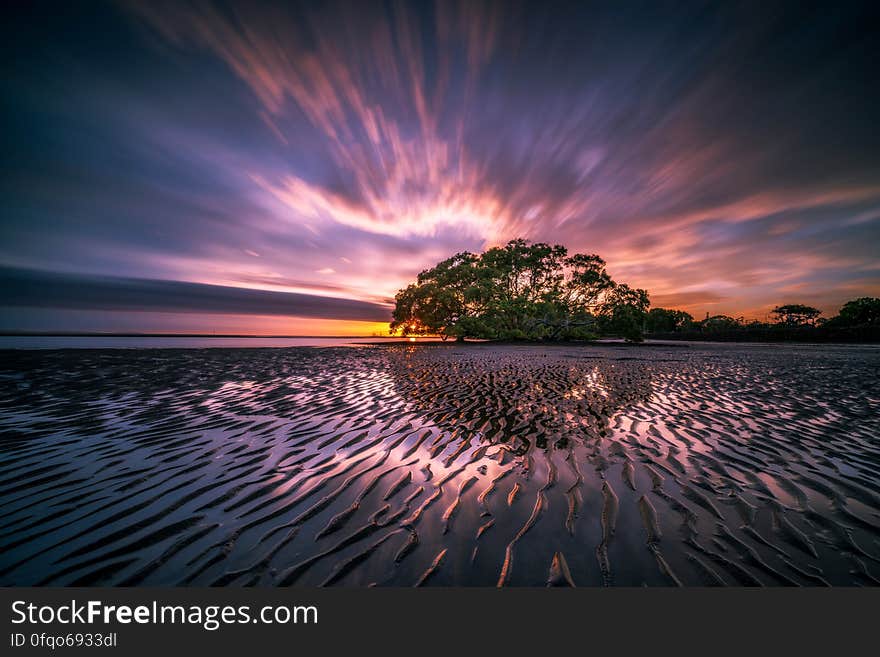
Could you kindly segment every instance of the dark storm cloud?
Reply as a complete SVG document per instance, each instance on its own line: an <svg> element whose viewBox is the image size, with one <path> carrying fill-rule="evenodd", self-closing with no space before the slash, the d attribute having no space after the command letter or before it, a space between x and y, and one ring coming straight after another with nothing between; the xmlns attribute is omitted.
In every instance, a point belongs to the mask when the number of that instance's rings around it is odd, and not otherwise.
<svg viewBox="0 0 880 657"><path fill-rule="evenodd" d="M390 311L387 306L363 301L303 294L172 281L76 275L7 268L0 268L0 305L11 307L50 308L89 310L270 315L380 322L389 321Z"/></svg>

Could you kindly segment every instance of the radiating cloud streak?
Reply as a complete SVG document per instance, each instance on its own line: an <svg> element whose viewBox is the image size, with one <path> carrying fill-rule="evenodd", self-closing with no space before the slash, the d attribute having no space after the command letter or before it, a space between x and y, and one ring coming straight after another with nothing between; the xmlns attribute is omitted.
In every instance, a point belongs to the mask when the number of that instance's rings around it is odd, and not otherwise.
<svg viewBox="0 0 880 657"><path fill-rule="evenodd" d="M371 232L429 236L446 227L467 230L482 238L498 238L507 219L503 201L488 192L479 167L467 154L463 141L467 99L450 98L449 87L455 63L450 55L457 46L464 61L456 79L465 95L470 95L480 69L492 55L500 8L486 5L439 3L432 42L439 55L427 56L417 17L400 2L388 17L374 6L370 11L351 3L323 12L223 12L209 4L188 5L135 3L131 7L177 46L203 46L218 56L248 85L265 108L261 115L285 145L291 145L289 113L301 115L319 132L335 166L350 182L337 192L290 172L278 172L272 180L254 172L253 182L283 202L297 220L334 222ZM426 65L433 66L432 83L427 82Z"/></svg>

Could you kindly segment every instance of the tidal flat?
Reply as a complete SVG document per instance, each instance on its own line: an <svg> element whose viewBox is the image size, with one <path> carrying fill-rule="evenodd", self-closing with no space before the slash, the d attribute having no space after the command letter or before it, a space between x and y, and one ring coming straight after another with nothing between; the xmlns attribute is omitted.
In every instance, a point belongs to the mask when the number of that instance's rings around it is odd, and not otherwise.
<svg viewBox="0 0 880 657"><path fill-rule="evenodd" d="M0 585L348 586L693 586L880 585L880 348L870 346L697 344L520 346L485 343L276 348L7 350L0 359Z"/></svg>

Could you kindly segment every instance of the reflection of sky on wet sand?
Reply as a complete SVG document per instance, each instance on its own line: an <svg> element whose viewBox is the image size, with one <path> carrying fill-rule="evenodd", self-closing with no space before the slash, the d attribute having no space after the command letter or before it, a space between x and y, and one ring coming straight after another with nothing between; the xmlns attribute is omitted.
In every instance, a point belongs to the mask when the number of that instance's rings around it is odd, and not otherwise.
<svg viewBox="0 0 880 657"><path fill-rule="evenodd" d="M0 494L15 540L1 535L0 580L10 582L340 584L543 584L556 552L562 553L578 585L713 583L713 572L726 584L869 583L876 554L878 487L871 461L876 452L876 403L865 376L880 351L693 347L689 348L424 346L403 345L352 349L176 350L11 353L16 390L0 397L0 429L28 436L13 460L0 460L0 475L7 478L39 464L52 479L35 474L23 480L24 489ZM662 538L647 543L645 509L653 508ZM602 572L597 554L605 524L612 528L606 547L610 572ZM609 508L606 487L618 502ZM131 561L113 560L120 549Z"/></svg>

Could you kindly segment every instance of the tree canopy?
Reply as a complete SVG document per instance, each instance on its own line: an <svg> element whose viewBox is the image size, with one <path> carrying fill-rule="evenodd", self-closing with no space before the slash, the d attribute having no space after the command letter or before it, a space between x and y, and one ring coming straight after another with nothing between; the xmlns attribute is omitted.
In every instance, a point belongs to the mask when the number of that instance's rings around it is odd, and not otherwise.
<svg viewBox="0 0 880 657"><path fill-rule="evenodd" d="M621 336L630 341L641 341L644 332L661 336L742 340L755 339L783 340L826 339L877 341L880 328L880 298L862 297L845 303L838 315L823 321L820 309L799 303L776 306L772 311L774 323L716 315L697 321L684 310L651 308L647 291L614 281L606 270L606 262L596 254L568 254L566 247L517 239L479 254L461 252L420 273L415 281L397 293L390 332L408 335L438 335L442 337L512 340L583 340L605 335Z"/></svg>
<svg viewBox="0 0 880 657"><path fill-rule="evenodd" d="M838 317L834 318L838 323L850 326L865 325L876 325L880 324L880 298L862 297L847 302L840 310Z"/></svg>
<svg viewBox="0 0 880 657"><path fill-rule="evenodd" d="M606 270L606 263L598 255L568 254L566 247L517 239L478 255L467 252L459 253L420 273L416 281L397 293L391 330L405 335L436 335L459 338L546 340L587 339L594 337L599 331L621 335L630 340L640 340L649 301L647 291L614 282Z"/></svg>
<svg viewBox="0 0 880 657"><path fill-rule="evenodd" d="M779 322L784 324L793 326L809 324L813 324L822 311L813 307L801 304L788 304L775 307L770 313L777 317Z"/></svg>
<svg viewBox="0 0 880 657"><path fill-rule="evenodd" d="M647 315L646 328L647 332L654 333L675 332L689 330L693 327L694 317L685 311L661 308L652 308Z"/></svg>
<svg viewBox="0 0 880 657"><path fill-rule="evenodd" d="M716 315L697 321L682 311L654 307L647 315L645 326L646 333L655 337L687 339L702 339L746 341L808 341L841 342L880 342L880 298L862 297L845 302L838 314L826 320L820 316L820 310L804 304L788 304L775 307L772 312L773 321L746 320L742 317L735 318L724 315Z"/></svg>

